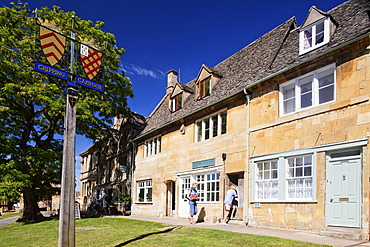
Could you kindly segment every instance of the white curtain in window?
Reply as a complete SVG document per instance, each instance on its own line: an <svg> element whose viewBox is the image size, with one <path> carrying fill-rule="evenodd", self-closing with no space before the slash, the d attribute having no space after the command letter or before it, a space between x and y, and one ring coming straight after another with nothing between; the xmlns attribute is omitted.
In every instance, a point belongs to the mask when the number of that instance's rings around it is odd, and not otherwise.
<svg viewBox="0 0 370 247"><path fill-rule="evenodd" d="M308 49L312 47L312 34L310 32L306 31L304 31L304 50Z"/></svg>

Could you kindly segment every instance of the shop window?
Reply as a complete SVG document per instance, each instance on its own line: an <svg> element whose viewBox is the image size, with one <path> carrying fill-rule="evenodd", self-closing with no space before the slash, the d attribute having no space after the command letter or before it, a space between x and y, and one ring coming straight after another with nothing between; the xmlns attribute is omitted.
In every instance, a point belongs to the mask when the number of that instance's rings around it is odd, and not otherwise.
<svg viewBox="0 0 370 247"><path fill-rule="evenodd" d="M213 172L215 173L211 173L195 175L195 180L198 184L198 186L197 190L199 194L198 201L203 202L218 202L219 200L220 193L220 189L219 185L220 175L218 172Z"/></svg>

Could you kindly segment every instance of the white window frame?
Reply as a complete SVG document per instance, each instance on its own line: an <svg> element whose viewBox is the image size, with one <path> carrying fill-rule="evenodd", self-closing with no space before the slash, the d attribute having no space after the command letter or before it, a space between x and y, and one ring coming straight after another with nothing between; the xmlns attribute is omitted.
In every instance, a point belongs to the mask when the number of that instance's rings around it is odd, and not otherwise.
<svg viewBox="0 0 370 247"><path fill-rule="evenodd" d="M317 21L311 25L301 30L299 34L299 40L300 38L299 47L299 54L301 55L311 51L328 43L330 39L330 18L328 17ZM324 34L323 41L317 44L316 43L317 32L317 28L322 22L324 27L323 34ZM311 45L308 47L306 47L305 31L311 33Z"/></svg>
<svg viewBox="0 0 370 247"><path fill-rule="evenodd" d="M222 135L227 133L227 110L223 110L215 114L213 114L196 121L195 124L195 142L198 142L210 139L214 137ZM226 114L226 120L225 118L226 124L223 120L223 115ZM217 121L214 120L217 115ZM214 130L218 129L216 134ZM217 125L213 125L216 123L214 122L217 122Z"/></svg>
<svg viewBox="0 0 370 247"><path fill-rule="evenodd" d="M137 182L137 202L140 203L150 203L152 202L153 194L152 188L153 188L151 179L146 180L138 181ZM143 191L144 196L141 201L140 196L140 192Z"/></svg>
<svg viewBox="0 0 370 247"><path fill-rule="evenodd" d="M290 157L286 159L287 165L286 164L287 174L287 199L308 199L312 198L313 184L313 175L312 170L313 172L313 155L304 155L298 156Z"/></svg>
<svg viewBox="0 0 370 247"><path fill-rule="evenodd" d="M253 202L316 202L316 162L315 164L316 156L316 152L293 152L293 155L286 156L281 154L273 159L262 159L253 161ZM289 168L288 159L300 158L302 157L311 157L311 165L310 163L311 172L311 176L289 176ZM289 193L291 188L289 182L295 180L301 179L310 180L309 186L302 188L310 191L305 191L305 196L300 198L292 197ZM267 169L262 172L270 172L277 169L277 175L271 176L267 176L267 179L261 178L261 170L257 167L262 163L270 163L277 162L273 169Z"/></svg>
<svg viewBox="0 0 370 247"><path fill-rule="evenodd" d="M267 160L269 161L257 162L256 165L256 184L255 182L256 188L256 192L258 199L267 200L271 200L278 199L278 191L279 179L278 174L279 176L278 169L278 160Z"/></svg>
<svg viewBox="0 0 370 247"><path fill-rule="evenodd" d="M200 202L206 202L210 203L219 202L220 200L220 173L218 172L207 172L209 173L198 174L194 176L194 178L195 182L199 184L198 185L197 192L199 193L198 200Z"/></svg>
<svg viewBox="0 0 370 247"><path fill-rule="evenodd" d="M339 150L359 148L367 146L369 143L368 137L363 139L360 139L336 143L333 143L296 150L287 151L287 152L264 155L256 157L252 157L252 203L263 202L317 202L316 195L317 197L317 173L316 169L317 163L317 153L326 152L327 155L333 152L338 152ZM286 189L287 185L286 181L287 173L286 167L287 165L286 158L301 156L305 156L306 155L312 155L312 199L303 200L301 199L291 199L287 198L287 191ZM278 170L279 184L278 199L274 200L265 200L257 199L256 187L256 163L261 162L268 161L275 159L279 160L279 165ZM285 181L281 183L280 181Z"/></svg>
<svg viewBox="0 0 370 247"><path fill-rule="evenodd" d="M153 155L157 154L161 152L161 136L156 136L158 137L155 137L146 141L144 144L144 157L149 157Z"/></svg>
<svg viewBox="0 0 370 247"><path fill-rule="evenodd" d="M294 79L279 85L279 94L280 116L286 115L297 112L302 110L307 109L332 102L336 101L336 67L335 62L322 68L316 70ZM306 92L302 92L301 86L304 84L302 83L306 78L311 78L311 84L310 82L311 90L311 105L302 107L302 102L301 97ZM320 103L320 90L321 90L330 86L333 86L333 99ZM320 74L324 73L332 71L333 75L333 83L320 88ZM289 99L293 104L293 110L287 112L284 104ZM290 88L294 95L286 99L284 99L286 88Z"/></svg>
<svg viewBox="0 0 370 247"><path fill-rule="evenodd" d="M221 170L223 169L223 165L218 165L202 169L201 171L195 170L190 171L186 171L175 173L178 177L190 177L190 185L194 182L198 183L197 191L199 194L198 201L202 203L218 203L223 200L220 196L221 196L221 190L220 186L221 178ZM214 200L208 200L208 198L212 198L212 193ZM212 189L212 184L213 184L215 189ZM213 173L216 176L212 176ZM209 185L209 187L206 186ZM218 186L218 191L217 189Z"/></svg>
<svg viewBox="0 0 370 247"><path fill-rule="evenodd" d="M179 110L182 109L182 96L183 98L182 92L178 94L172 97L171 97L170 101L171 99L171 112L174 112Z"/></svg>

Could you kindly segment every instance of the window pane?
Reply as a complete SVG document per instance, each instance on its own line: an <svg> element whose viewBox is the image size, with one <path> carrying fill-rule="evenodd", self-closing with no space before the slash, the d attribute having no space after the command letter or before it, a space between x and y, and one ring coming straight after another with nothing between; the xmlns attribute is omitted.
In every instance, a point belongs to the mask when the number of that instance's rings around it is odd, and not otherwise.
<svg viewBox="0 0 370 247"><path fill-rule="evenodd" d="M292 83L291 84L284 87L283 90L283 99L285 100L290 99L295 97L295 85L296 84Z"/></svg>
<svg viewBox="0 0 370 247"><path fill-rule="evenodd" d="M296 166L298 167L299 166L303 166L303 158L301 157L297 158L296 159Z"/></svg>
<svg viewBox="0 0 370 247"><path fill-rule="evenodd" d="M284 104L284 114L285 114L295 111L295 103L294 99L290 99L292 100L285 101Z"/></svg>
<svg viewBox="0 0 370 247"><path fill-rule="evenodd" d="M312 168L310 167L305 167L304 170L304 176L312 176Z"/></svg>
<svg viewBox="0 0 370 247"><path fill-rule="evenodd" d="M225 134L227 130L227 112L225 111L226 112L222 112L221 115L221 134Z"/></svg>
<svg viewBox="0 0 370 247"><path fill-rule="evenodd" d="M211 119L208 118L204 119L205 133L205 140L209 139L210 137L210 120Z"/></svg>
<svg viewBox="0 0 370 247"><path fill-rule="evenodd" d="M278 171L277 170L273 170L271 176L271 178L275 179L278 178Z"/></svg>
<svg viewBox="0 0 370 247"><path fill-rule="evenodd" d="M152 154L156 154L157 146L157 141L155 138L152 143L152 153L151 151Z"/></svg>
<svg viewBox="0 0 370 247"><path fill-rule="evenodd" d="M147 195L147 201L150 202L152 201L152 188L148 188Z"/></svg>
<svg viewBox="0 0 370 247"><path fill-rule="evenodd" d="M264 172L263 179L270 179L270 170L265 170Z"/></svg>
<svg viewBox="0 0 370 247"><path fill-rule="evenodd" d="M328 102L334 100L334 86L329 86L331 87L325 87L327 88L320 89L319 94L319 101L320 105L322 103Z"/></svg>
<svg viewBox="0 0 370 247"><path fill-rule="evenodd" d="M286 114L295 111L295 85L296 84L292 83L284 87L283 88L283 96L284 114Z"/></svg>
<svg viewBox="0 0 370 247"><path fill-rule="evenodd" d="M205 88L204 92L204 96L206 96L210 95L210 87L211 77L208 77L205 81L204 90Z"/></svg>
<svg viewBox="0 0 370 247"><path fill-rule="evenodd" d="M269 170L270 168L270 162L264 162L263 165L264 165L263 168L265 170Z"/></svg>
<svg viewBox="0 0 370 247"><path fill-rule="evenodd" d="M312 27L311 29L305 30L304 33L304 48L305 50L311 48L312 46Z"/></svg>
<svg viewBox="0 0 370 247"><path fill-rule="evenodd" d="M260 170L258 173L258 177L256 177L260 180L264 179L263 178L263 170Z"/></svg>
<svg viewBox="0 0 370 247"><path fill-rule="evenodd" d="M322 22L316 25L316 45L317 45L323 42L324 40L324 22Z"/></svg>
<svg viewBox="0 0 370 247"><path fill-rule="evenodd" d="M294 172L294 168L289 168L288 171L288 177L294 177L295 176Z"/></svg>
<svg viewBox="0 0 370 247"><path fill-rule="evenodd" d="M319 104L334 100L334 71L332 67L331 69L324 71L318 74L319 86Z"/></svg>
<svg viewBox="0 0 370 247"><path fill-rule="evenodd" d="M144 200L144 190L145 192L144 188L140 188L139 191L139 197L138 195L139 199L139 202L143 202Z"/></svg>
<svg viewBox="0 0 370 247"><path fill-rule="evenodd" d="M304 190L304 198L312 198L312 178L308 179L305 179Z"/></svg>
<svg viewBox="0 0 370 247"><path fill-rule="evenodd" d="M312 106L312 76L310 76L300 80L301 94L301 108Z"/></svg>
<svg viewBox="0 0 370 247"><path fill-rule="evenodd" d="M198 121L196 125L198 126L196 126L197 130L197 140L198 142L202 140L202 122L200 121Z"/></svg>
<svg viewBox="0 0 370 247"><path fill-rule="evenodd" d="M213 137L217 136L218 134L218 115L214 115L213 117L212 115L213 127Z"/></svg>
<svg viewBox="0 0 370 247"><path fill-rule="evenodd" d="M297 167L296 170L296 177L302 177L303 175L303 168L301 167Z"/></svg>
<svg viewBox="0 0 370 247"><path fill-rule="evenodd" d="M176 109L177 110L182 108L182 93L178 95L177 97L177 101L176 104L177 102Z"/></svg>
<svg viewBox="0 0 370 247"><path fill-rule="evenodd" d="M278 169L278 165L277 161L272 161L271 164L271 168L274 169Z"/></svg>

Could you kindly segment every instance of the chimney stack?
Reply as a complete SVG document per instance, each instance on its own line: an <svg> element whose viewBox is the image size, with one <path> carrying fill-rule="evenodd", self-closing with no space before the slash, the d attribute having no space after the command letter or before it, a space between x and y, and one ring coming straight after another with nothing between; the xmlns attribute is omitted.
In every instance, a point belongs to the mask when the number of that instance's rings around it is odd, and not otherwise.
<svg viewBox="0 0 370 247"><path fill-rule="evenodd" d="M172 92L178 80L178 72L174 70L171 70L167 72L167 86L166 90L167 94L173 93Z"/></svg>

